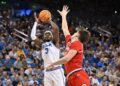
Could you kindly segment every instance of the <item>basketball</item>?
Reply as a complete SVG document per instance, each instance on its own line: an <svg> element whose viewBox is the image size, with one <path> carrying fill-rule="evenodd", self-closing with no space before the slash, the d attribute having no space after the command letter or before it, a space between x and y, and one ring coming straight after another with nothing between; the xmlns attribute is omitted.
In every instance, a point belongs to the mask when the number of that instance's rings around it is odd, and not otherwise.
<svg viewBox="0 0 120 86"><path fill-rule="evenodd" d="M47 23L51 18L51 14L49 10L42 10L39 14L39 20L44 23Z"/></svg>

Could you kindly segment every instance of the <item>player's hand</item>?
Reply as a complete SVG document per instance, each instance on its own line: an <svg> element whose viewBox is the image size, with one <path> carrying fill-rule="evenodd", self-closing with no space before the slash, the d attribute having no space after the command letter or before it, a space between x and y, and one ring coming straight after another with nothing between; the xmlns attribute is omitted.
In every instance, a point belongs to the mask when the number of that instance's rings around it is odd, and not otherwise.
<svg viewBox="0 0 120 86"><path fill-rule="evenodd" d="M57 10L61 16L66 16L69 12L70 11L68 6L66 5L64 5L62 11L58 10Z"/></svg>
<svg viewBox="0 0 120 86"><path fill-rule="evenodd" d="M39 20L37 17L36 12L34 12L34 17L36 22L37 22L38 24Z"/></svg>
<svg viewBox="0 0 120 86"><path fill-rule="evenodd" d="M46 66L45 69L46 70L52 69L54 66L51 64L50 64Z"/></svg>
<svg viewBox="0 0 120 86"><path fill-rule="evenodd" d="M50 23L50 25L52 21L53 22L51 17L46 23Z"/></svg>

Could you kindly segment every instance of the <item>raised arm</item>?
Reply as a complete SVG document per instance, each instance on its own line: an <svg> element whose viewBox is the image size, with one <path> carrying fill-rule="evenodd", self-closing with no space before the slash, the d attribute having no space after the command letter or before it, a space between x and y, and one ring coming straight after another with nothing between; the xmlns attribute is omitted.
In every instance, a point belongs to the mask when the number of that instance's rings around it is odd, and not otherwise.
<svg viewBox="0 0 120 86"><path fill-rule="evenodd" d="M64 64L70 61L77 53L77 51L72 49L66 54L68 55L66 55L57 61L53 63L46 66L45 69L49 69L56 65L59 65Z"/></svg>
<svg viewBox="0 0 120 86"><path fill-rule="evenodd" d="M56 23L52 21L50 21L51 27L52 25L53 33L53 38L54 36L53 41L54 41L56 46L59 47L59 29Z"/></svg>
<svg viewBox="0 0 120 86"><path fill-rule="evenodd" d="M38 19L36 15L36 13L34 13L34 16L35 20L34 24L32 28L31 35L30 35L32 40L36 40L37 39L36 35L36 31L37 27Z"/></svg>
<svg viewBox="0 0 120 86"><path fill-rule="evenodd" d="M32 41L33 39L34 45L34 47L37 49L41 49L42 40L38 38L37 39L36 32L38 22L38 18L36 17L36 13L34 13L34 16L36 21L35 21L31 32L31 36L30 34Z"/></svg>
<svg viewBox="0 0 120 86"><path fill-rule="evenodd" d="M68 35L70 35L70 33L68 29L67 19L67 15L69 11L68 8L68 6L64 5L62 11L59 11L58 9L58 11L62 18L62 29L65 37Z"/></svg>

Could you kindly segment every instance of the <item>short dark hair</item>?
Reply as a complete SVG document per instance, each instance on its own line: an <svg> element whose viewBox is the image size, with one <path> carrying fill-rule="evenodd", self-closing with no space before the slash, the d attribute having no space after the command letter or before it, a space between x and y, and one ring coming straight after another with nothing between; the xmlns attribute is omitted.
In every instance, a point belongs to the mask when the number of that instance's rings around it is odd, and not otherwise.
<svg viewBox="0 0 120 86"><path fill-rule="evenodd" d="M83 27L80 27L79 29L79 33L80 35L79 40L83 43L88 42L91 34L90 33L88 30Z"/></svg>

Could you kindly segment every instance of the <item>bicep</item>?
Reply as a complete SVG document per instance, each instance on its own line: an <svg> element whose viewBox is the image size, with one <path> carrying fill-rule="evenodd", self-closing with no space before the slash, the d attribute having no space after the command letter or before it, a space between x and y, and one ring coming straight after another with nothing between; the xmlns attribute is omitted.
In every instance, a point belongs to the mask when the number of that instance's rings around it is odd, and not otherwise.
<svg viewBox="0 0 120 86"><path fill-rule="evenodd" d="M65 56L68 62L69 61L77 54L77 51L72 49L67 53L67 55Z"/></svg>

